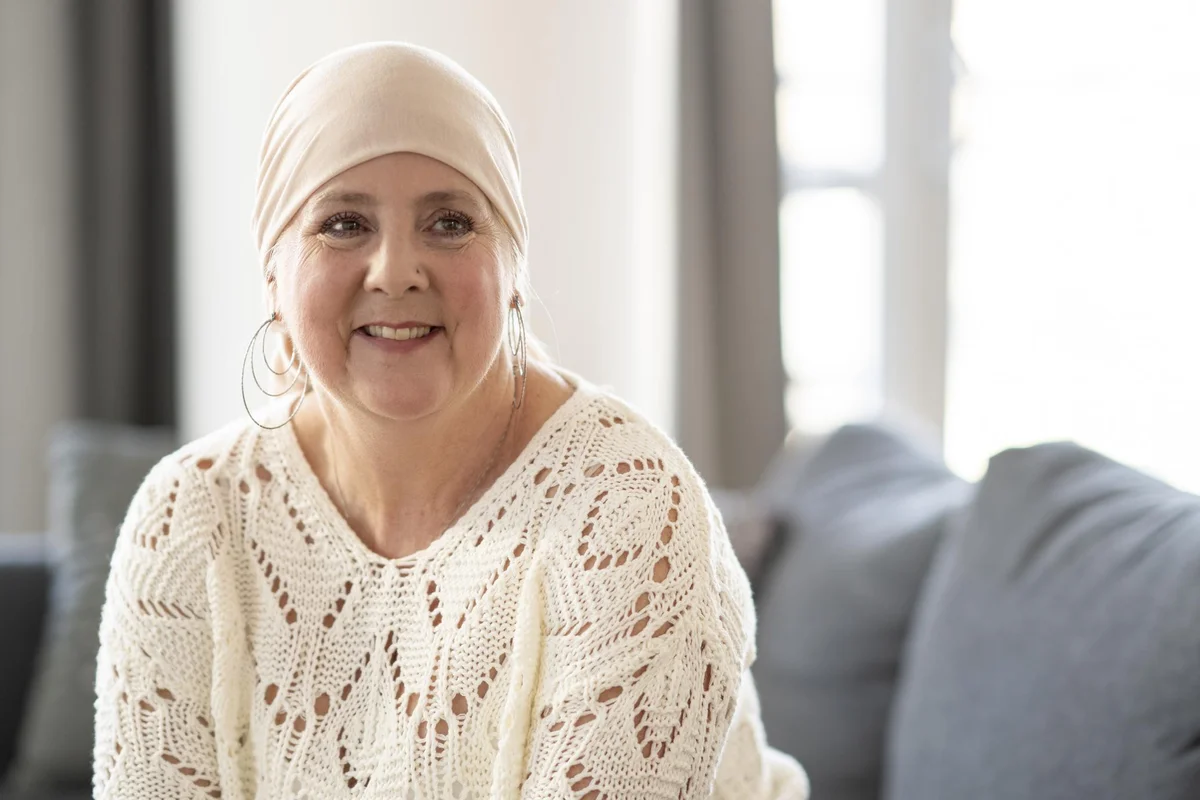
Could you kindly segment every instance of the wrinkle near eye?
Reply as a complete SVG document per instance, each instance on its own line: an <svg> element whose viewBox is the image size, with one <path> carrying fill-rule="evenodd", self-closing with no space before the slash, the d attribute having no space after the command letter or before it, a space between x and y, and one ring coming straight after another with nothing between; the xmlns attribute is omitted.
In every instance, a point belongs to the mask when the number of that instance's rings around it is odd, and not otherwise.
<svg viewBox="0 0 1200 800"><path fill-rule="evenodd" d="M302 265L308 263L316 254L323 244L319 237L305 237L301 242L297 254L298 263Z"/></svg>

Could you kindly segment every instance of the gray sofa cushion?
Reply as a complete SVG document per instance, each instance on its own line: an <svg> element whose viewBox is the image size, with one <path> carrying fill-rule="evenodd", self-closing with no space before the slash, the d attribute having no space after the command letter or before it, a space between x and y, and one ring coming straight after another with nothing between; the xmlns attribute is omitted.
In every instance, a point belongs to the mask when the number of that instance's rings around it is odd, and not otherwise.
<svg viewBox="0 0 1200 800"><path fill-rule="evenodd" d="M762 716L770 744L799 758L809 773L814 797L824 800L877 800L881 789L885 731L899 663L911 613L947 517L968 502L973 487L948 472L938 457L908 436L884 427L859 425L842 428L814 449L796 448L777 461L763 481L762 498L787 525L787 538L758 604L758 658L753 670L762 702Z"/></svg>
<svg viewBox="0 0 1200 800"><path fill-rule="evenodd" d="M940 553L917 614L891 734L886 798L893 800L1140 798L1175 800L1200 797L1200 500L1074 444L1054 443L995 455L972 508Z"/></svg>
<svg viewBox="0 0 1200 800"><path fill-rule="evenodd" d="M0 776L5 775L17 743L21 720L42 634L48 593L49 573L46 561L45 533L0 533L0 634L4 637L0 652Z"/></svg>
<svg viewBox="0 0 1200 800"><path fill-rule="evenodd" d="M175 436L169 431L102 423L74 422L63 424L54 432L50 448L48 536L51 588L49 610L31 692L24 716L18 752L5 785L6 795L51 794L62 788L90 786L93 731L94 691L99 621L105 583L119 526L139 484L157 461L174 449Z"/></svg>

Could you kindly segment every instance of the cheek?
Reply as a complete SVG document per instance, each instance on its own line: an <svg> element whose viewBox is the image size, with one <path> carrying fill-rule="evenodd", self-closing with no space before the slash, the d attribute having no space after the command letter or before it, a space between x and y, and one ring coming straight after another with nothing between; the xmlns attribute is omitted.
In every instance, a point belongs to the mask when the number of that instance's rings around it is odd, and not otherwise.
<svg viewBox="0 0 1200 800"><path fill-rule="evenodd" d="M340 270L324 263L309 263L298 267L292 283L292 291L287 302L290 307L293 328L302 348L313 353L335 346L339 346L340 327L345 322L346 314L360 283L351 269Z"/></svg>
<svg viewBox="0 0 1200 800"><path fill-rule="evenodd" d="M501 296L504 289L501 275L495 264L485 261L469 264L461 264L448 274L442 284L442 293L446 313L462 330L472 330L482 337L494 337L498 326L502 325L504 305Z"/></svg>
<svg viewBox="0 0 1200 800"><path fill-rule="evenodd" d="M346 279L346 273L313 265L301 274L297 282L297 302L306 316L326 317L341 304L342 300L353 293L354 284Z"/></svg>

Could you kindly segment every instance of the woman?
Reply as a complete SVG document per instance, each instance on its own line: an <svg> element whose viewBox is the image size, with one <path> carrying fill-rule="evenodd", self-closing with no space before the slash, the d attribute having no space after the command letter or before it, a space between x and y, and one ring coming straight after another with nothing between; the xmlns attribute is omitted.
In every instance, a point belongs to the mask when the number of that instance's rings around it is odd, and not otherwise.
<svg viewBox="0 0 1200 800"><path fill-rule="evenodd" d="M527 234L513 134L491 94L453 62L422 48L382 42L340 50L311 66L284 93L267 128L261 156L254 225L271 313L246 354L269 328L283 336L284 365L300 392L186 446L157 465L142 483L121 529L107 585L97 677L96 797L432 798L803 798L808 792L800 765L765 745L748 667L754 656L754 615L747 582L701 479L669 439L615 396L527 351L523 317Z"/></svg>

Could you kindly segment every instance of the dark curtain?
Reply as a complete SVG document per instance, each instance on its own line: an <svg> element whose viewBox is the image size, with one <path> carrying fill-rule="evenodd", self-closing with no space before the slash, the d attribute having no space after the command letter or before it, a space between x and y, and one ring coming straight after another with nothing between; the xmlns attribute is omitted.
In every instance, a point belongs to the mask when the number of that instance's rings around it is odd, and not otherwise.
<svg viewBox="0 0 1200 800"><path fill-rule="evenodd" d="M73 0L74 80L77 120L77 211L80 227L75 265L78 290L77 415L84 418L144 425L176 425L175 234L173 164L170 0Z"/></svg>
<svg viewBox="0 0 1200 800"><path fill-rule="evenodd" d="M779 160L775 124L775 73L770 0L685 0L680 3L680 71L679 296L678 436L680 444L708 483L729 488L747 488L755 484L784 439L786 428L784 409L785 374L782 360L779 281Z"/></svg>

